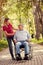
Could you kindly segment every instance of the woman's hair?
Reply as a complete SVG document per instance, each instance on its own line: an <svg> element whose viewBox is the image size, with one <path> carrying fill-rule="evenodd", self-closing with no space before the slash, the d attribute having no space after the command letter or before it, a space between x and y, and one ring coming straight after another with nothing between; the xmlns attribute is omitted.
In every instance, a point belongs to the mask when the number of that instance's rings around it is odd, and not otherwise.
<svg viewBox="0 0 43 65"><path fill-rule="evenodd" d="M9 19L10 18L5 18L4 22L7 22Z"/></svg>

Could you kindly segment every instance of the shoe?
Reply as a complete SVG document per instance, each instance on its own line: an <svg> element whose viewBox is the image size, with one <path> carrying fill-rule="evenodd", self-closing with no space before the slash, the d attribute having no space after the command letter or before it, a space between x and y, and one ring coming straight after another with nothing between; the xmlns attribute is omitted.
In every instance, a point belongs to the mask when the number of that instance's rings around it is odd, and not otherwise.
<svg viewBox="0 0 43 65"><path fill-rule="evenodd" d="M19 55L17 55L16 58L17 62L19 60L22 60L21 56Z"/></svg>
<svg viewBox="0 0 43 65"><path fill-rule="evenodd" d="M26 56L25 55L24 60L29 60L29 58L30 57Z"/></svg>
<svg viewBox="0 0 43 65"><path fill-rule="evenodd" d="M21 59L23 58L19 57L20 60L23 60Z"/></svg>
<svg viewBox="0 0 43 65"><path fill-rule="evenodd" d="M14 56L12 59L13 60L15 60Z"/></svg>

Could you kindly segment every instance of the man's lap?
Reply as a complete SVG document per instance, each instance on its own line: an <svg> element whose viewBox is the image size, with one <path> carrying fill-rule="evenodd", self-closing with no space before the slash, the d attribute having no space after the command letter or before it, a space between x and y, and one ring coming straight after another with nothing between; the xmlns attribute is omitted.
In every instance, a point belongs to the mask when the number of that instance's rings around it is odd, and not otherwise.
<svg viewBox="0 0 43 65"><path fill-rule="evenodd" d="M26 41L20 41L22 42L18 42L15 44L20 46L23 45L28 45L28 42Z"/></svg>

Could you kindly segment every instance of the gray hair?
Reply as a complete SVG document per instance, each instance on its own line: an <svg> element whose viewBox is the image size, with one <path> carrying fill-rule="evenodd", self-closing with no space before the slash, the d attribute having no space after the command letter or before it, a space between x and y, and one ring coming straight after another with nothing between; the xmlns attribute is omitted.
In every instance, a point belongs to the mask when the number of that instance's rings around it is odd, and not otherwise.
<svg viewBox="0 0 43 65"><path fill-rule="evenodd" d="M19 26L23 26L24 28L24 25L22 24L17 25Z"/></svg>

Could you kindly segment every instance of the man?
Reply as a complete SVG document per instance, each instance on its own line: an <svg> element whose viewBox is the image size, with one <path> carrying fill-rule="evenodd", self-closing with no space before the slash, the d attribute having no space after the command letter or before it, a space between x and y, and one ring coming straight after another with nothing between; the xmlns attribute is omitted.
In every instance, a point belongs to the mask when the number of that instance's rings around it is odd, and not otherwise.
<svg viewBox="0 0 43 65"><path fill-rule="evenodd" d="M20 55L20 46L23 45L25 50L25 55L24 60L28 59L29 50L28 41L29 41L31 37L29 33L28 32L23 30L23 25L21 24L19 25L18 26L19 30L17 31L14 37L14 39L16 47L16 56L17 54L16 58L17 60L21 60L22 59Z"/></svg>
<svg viewBox="0 0 43 65"><path fill-rule="evenodd" d="M9 20L9 18L5 18L3 26L3 30L6 36L8 42L10 54L11 54L12 60L15 60L13 53L12 42L13 41L14 43L14 34L16 33L13 31L17 29L14 29L12 25Z"/></svg>

